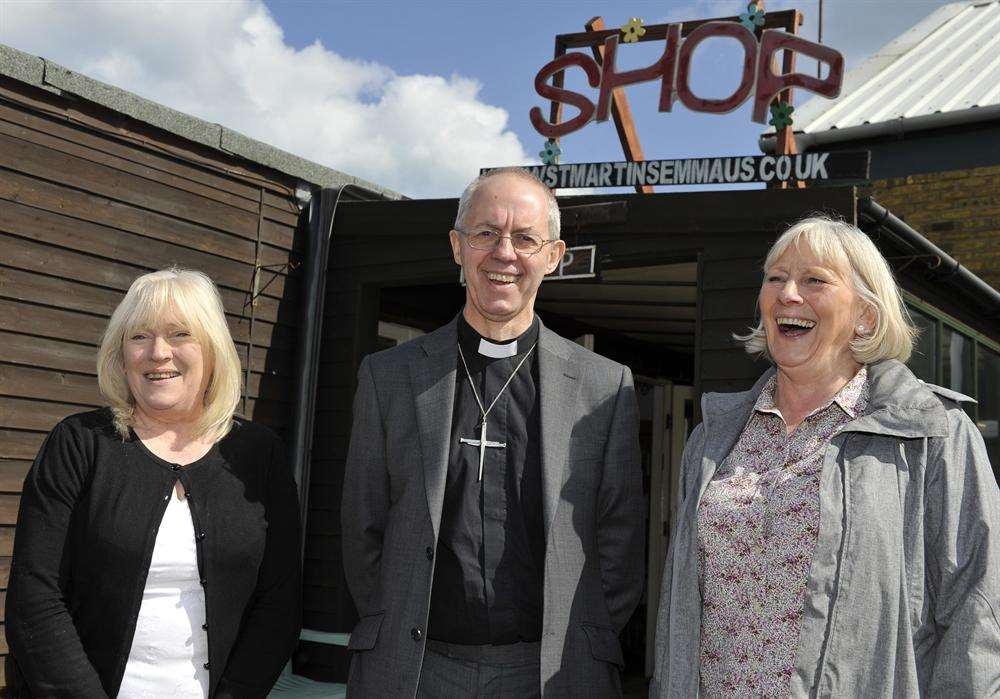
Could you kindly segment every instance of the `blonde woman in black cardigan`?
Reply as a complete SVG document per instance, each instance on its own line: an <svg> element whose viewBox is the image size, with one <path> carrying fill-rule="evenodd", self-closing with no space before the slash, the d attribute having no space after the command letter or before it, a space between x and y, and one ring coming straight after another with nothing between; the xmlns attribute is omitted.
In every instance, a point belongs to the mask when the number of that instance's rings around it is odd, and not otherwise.
<svg viewBox="0 0 1000 699"><path fill-rule="evenodd" d="M138 277L111 318L98 355L98 381L109 406L66 418L49 434L25 480L6 609L7 638L28 693L39 696L264 697L294 648L299 629L300 591L298 511L295 489L278 439L271 431L234 416L240 393L240 364L217 291L207 276L198 272L170 269Z"/></svg>

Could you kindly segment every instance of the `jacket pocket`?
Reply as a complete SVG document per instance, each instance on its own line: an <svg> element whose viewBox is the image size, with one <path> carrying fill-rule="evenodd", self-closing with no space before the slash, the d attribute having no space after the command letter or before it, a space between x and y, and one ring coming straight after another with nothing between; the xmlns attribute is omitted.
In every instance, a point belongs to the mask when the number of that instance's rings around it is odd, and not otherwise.
<svg viewBox="0 0 1000 699"><path fill-rule="evenodd" d="M374 648L384 616L384 612L365 616L361 618L355 627L350 636L348 644L348 650L365 651Z"/></svg>
<svg viewBox="0 0 1000 699"><path fill-rule="evenodd" d="M612 628L593 624L583 623L581 625L588 638L592 655L595 659L616 665L620 670L624 668L624 658L617 635Z"/></svg>

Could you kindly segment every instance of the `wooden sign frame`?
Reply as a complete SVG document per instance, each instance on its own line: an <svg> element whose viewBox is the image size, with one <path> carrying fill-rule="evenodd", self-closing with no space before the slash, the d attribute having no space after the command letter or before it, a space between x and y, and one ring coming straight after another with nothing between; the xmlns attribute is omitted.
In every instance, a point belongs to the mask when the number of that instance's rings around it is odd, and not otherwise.
<svg viewBox="0 0 1000 699"><path fill-rule="evenodd" d="M560 58L570 49L590 47L598 64L603 66L604 42L608 37L620 33L620 29L607 29L601 16L590 19L585 25L586 31L556 35L555 40L554 60ZM644 155L625 91L620 87L612 90L611 115L627 161L644 161ZM794 35L802 24L802 13L795 9L765 13L765 23L756 29L755 33L759 39L763 31L769 29L779 29ZM784 126L777 131L776 155L792 155L798 152L791 126ZM669 29L675 23L644 26L645 33L636 38L639 42L667 40ZM680 34L682 39L699 27L710 22L739 22L739 17L734 16L690 21L680 23ZM795 51L785 50L782 59L781 73L785 74L795 72ZM550 107L550 123L556 124L562 122L562 102L552 101ZM788 87L774 98L772 104L790 104L792 99L792 88ZM552 76L552 85L557 88L564 87L564 71L559 71ZM635 190L640 193L653 193L653 187L649 185L636 185ZM790 184L803 188L806 183L799 181ZM789 186L789 182L783 182L779 185L783 188ZM763 7L762 0L757 7Z"/></svg>

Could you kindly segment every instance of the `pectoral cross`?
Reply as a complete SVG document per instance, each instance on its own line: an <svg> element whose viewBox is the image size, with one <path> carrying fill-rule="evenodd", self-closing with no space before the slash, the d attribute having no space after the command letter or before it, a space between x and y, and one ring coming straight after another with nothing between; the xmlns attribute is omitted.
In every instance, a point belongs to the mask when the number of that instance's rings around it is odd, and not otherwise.
<svg viewBox="0 0 1000 699"><path fill-rule="evenodd" d="M465 444L479 448L480 453L479 458L479 465L478 480L482 482L485 454L486 448L506 448L506 443L488 441L486 436L487 424L485 417L481 424L480 439L460 438L460 443Z"/></svg>

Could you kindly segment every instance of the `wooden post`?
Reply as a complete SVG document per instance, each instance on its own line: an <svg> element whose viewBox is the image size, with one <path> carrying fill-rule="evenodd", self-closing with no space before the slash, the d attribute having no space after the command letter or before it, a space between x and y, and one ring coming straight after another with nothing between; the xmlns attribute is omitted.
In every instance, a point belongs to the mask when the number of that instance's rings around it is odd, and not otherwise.
<svg viewBox="0 0 1000 699"><path fill-rule="evenodd" d="M644 155L634 123L629 103L623 88L613 89L611 113L623 149L625 160L633 162L644 160ZM585 25L585 29L589 32L605 30L605 25L601 16L597 16L588 21ZM603 44L595 44L591 47L594 56L599 66L603 66L604 50ZM635 188L637 193L654 193L653 185L644 185L636 184Z"/></svg>
<svg viewBox="0 0 1000 699"><path fill-rule="evenodd" d="M797 153L797 146L795 141L793 128L789 125L776 130L775 155L793 155ZM785 50L782 60L782 73L786 74L795 71L796 56L794 52ZM793 9L786 31L792 34L797 34L798 28L802 23L803 19L801 12ZM777 95L772 103L773 105L792 104L792 87ZM803 181L796 181L793 185L797 188L805 188L807 184ZM791 187L791 183L783 180L778 186L783 189ZM764 10L764 0L755 0L759 9ZM776 60L772 59L771 71L776 69ZM763 28L756 30L759 38Z"/></svg>

